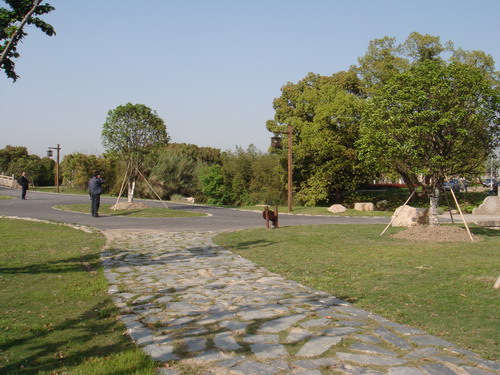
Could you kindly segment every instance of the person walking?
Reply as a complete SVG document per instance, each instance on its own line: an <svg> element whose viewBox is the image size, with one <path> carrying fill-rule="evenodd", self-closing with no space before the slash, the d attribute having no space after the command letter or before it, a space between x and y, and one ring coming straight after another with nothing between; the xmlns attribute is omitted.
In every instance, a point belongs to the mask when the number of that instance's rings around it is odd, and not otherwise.
<svg viewBox="0 0 500 375"><path fill-rule="evenodd" d="M105 182L101 177L100 172L95 172L93 176L89 181L88 188L91 201L91 213L93 217L99 217L98 212L100 205L100 196L102 192L102 186Z"/></svg>
<svg viewBox="0 0 500 375"><path fill-rule="evenodd" d="M24 171L22 171L22 175L19 177L18 182L21 187L21 198L22 200L26 200L26 193L29 188L29 181L27 177L26 176L26 172Z"/></svg>

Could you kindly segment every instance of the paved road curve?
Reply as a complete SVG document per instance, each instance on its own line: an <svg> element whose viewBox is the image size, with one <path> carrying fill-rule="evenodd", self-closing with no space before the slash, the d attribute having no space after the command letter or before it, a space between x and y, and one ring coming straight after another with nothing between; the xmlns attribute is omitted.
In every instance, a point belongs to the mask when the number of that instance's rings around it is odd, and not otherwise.
<svg viewBox="0 0 500 375"><path fill-rule="evenodd" d="M171 232L196 231L220 231L259 227L264 227L265 223L260 212L251 212L206 206L168 203L169 208L177 210L186 210L206 213L210 216L189 218L136 218L112 216L105 216L98 218L93 218L90 214L90 203L87 196L37 192L29 191L25 202L19 199L11 200L0 200L0 215L26 217L71 223L89 226L104 230L113 229L146 229L163 230ZM280 214L280 226L307 225L307 224L388 223L390 218L384 217L346 217L308 216ZM57 205L69 205L72 204L89 204L89 214L75 213L53 209ZM17 198L20 194L18 190L0 188L0 195L12 196ZM153 207L163 207L159 201L148 201L147 204ZM110 198L102 198L100 203L115 203L116 199Z"/></svg>

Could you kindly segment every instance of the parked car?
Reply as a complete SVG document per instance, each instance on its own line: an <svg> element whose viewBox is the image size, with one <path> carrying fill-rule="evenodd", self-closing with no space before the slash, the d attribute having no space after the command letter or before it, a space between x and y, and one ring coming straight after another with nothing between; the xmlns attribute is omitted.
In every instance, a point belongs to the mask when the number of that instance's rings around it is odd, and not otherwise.
<svg viewBox="0 0 500 375"><path fill-rule="evenodd" d="M494 179L489 178L484 180L483 180L482 184L484 188L485 187L490 188L492 185L493 183L493 187L495 185L497 181Z"/></svg>
<svg viewBox="0 0 500 375"><path fill-rule="evenodd" d="M454 192L460 192L460 183L458 179L450 179L449 182L445 182L443 185L443 189L446 191L448 191L452 188Z"/></svg>

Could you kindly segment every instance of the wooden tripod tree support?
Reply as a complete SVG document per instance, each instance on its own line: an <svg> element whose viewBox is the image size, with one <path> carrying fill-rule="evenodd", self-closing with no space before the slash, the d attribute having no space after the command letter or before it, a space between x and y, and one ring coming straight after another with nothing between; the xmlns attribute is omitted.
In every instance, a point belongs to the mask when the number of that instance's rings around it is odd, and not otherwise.
<svg viewBox="0 0 500 375"><path fill-rule="evenodd" d="M113 211L116 211L116 208L123 193L125 185L126 180L127 180L129 168L130 168L130 162L127 166L127 168L125 174L120 190L119 194L117 198L117 200L113 208Z"/></svg>
<svg viewBox="0 0 500 375"><path fill-rule="evenodd" d="M131 169L131 165L129 164L126 171L118 197L116 203L114 207L114 212L116 209L116 207L123 193L125 185L126 180L127 180L129 169ZM136 168L137 171L157 197L164 206L164 207L168 209L168 207L148 181L138 168Z"/></svg>

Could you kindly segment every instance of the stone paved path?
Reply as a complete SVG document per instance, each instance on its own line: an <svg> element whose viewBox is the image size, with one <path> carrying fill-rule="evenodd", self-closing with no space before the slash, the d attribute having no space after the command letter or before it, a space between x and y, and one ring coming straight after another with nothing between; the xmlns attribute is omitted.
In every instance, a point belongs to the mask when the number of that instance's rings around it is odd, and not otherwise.
<svg viewBox="0 0 500 375"><path fill-rule="evenodd" d="M419 330L397 324L353 306L328 294L312 290L258 267L251 262L213 244L211 239L215 232L171 233L167 232L107 230L108 248L102 256L113 299L122 312L121 318L127 328L127 333L155 360L167 363L158 372L167 375L197 374L260 375L285 374L318 375L324 374L465 375L500 374L500 363L482 359L472 352L458 348L448 342Z"/></svg>

